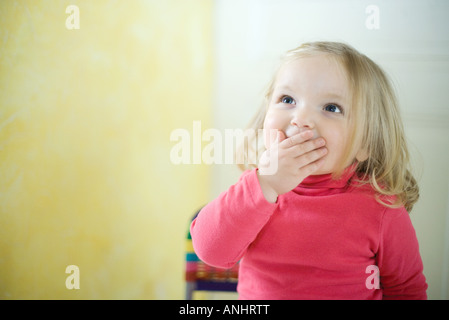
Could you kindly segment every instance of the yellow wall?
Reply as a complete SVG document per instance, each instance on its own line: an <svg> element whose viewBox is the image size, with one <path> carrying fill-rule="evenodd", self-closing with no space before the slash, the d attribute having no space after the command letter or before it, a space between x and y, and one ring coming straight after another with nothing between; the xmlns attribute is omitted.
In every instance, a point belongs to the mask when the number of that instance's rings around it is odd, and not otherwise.
<svg viewBox="0 0 449 320"><path fill-rule="evenodd" d="M191 129L193 120L201 120L203 130L210 126L212 79L212 0L96 1L24 1L2 0L0 4L0 299L183 299L183 256L185 232L192 212L208 200L209 168L205 165L173 165L170 161L170 132L176 128ZM68 290L65 285L67 265L77 265L80 270L80 289ZM80 29L68 30L65 25L67 17L66 6L76 4L80 12Z"/></svg>

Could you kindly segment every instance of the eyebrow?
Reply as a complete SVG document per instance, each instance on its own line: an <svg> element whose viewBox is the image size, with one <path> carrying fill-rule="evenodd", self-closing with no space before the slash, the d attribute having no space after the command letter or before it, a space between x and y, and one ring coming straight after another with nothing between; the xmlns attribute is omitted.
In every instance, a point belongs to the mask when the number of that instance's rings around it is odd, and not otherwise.
<svg viewBox="0 0 449 320"><path fill-rule="evenodd" d="M331 92L332 93L328 93L324 94L326 95L326 97L339 99L344 100L344 99L340 94Z"/></svg>
<svg viewBox="0 0 449 320"><path fill-rule="evenodd" d="M325 92L324 95L328 98L333 98L337 99L344 100L344 97L338 93L334 92ZM274 90L283 90L294 91L290 86L286 85L275 86Z"/></svg>

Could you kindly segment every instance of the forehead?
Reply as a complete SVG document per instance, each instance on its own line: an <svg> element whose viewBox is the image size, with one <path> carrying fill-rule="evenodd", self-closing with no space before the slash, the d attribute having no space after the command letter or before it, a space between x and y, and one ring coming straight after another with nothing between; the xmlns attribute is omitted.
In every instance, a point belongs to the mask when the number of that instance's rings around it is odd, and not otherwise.
<svg viewBox="0 0 449 320"><path fill-rule="evenodd" d="M297 58L293 60L288 61L281 66L276 77L274 89L278 89L287 88L301 93L305 92L313 94L324 94L328 95L339 96L344 99L348 99L350 91L346 73L342 65L334 58L326 54L313 55L315 56Z"/></svg>

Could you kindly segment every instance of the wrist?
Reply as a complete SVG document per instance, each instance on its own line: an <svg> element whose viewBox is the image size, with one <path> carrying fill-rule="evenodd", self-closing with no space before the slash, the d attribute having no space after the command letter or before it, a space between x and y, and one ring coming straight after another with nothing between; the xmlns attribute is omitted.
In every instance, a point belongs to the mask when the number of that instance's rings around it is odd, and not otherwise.
<svg viewBox="0 0 449 320"><path fill-rule="evenodd" d="M260 175L258 169L257 171L257 175L260 187L265 199L269 202L271 203L275 203L277 202L278 194L269 184L266 180L266 176L262 175Z"/></svg>

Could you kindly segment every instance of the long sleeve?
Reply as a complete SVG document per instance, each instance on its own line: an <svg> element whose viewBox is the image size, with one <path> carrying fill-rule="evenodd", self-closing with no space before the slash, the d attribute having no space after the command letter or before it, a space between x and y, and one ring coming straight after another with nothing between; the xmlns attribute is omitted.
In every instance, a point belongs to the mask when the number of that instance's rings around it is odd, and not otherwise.
<svg viewBox="0 0 449 320"><path fill-rule="evenodd" d="M426 280L423 274L423 264L420 256L418 243L415 231L412 225L409 215L406 210L402 209L387 209L384 214L381 230L381 235L378 256L378 263L380 275L380 279L383 289L383 299L405 299L418 300L427 298L426 292L427 286Z"/></svg>
<svg viewBox="0 0 449 320"><path fill-rule="evenodd" d="M254 240L276 210L277 204L270 203L265 200L258 181L256 169L244 172L237 183L221 194L214 200L205 206L191 225L191 229L192 241L194 249L199 258L206 263L217 267L228 268L238 262L245 252L248 247Z"/></svg>

